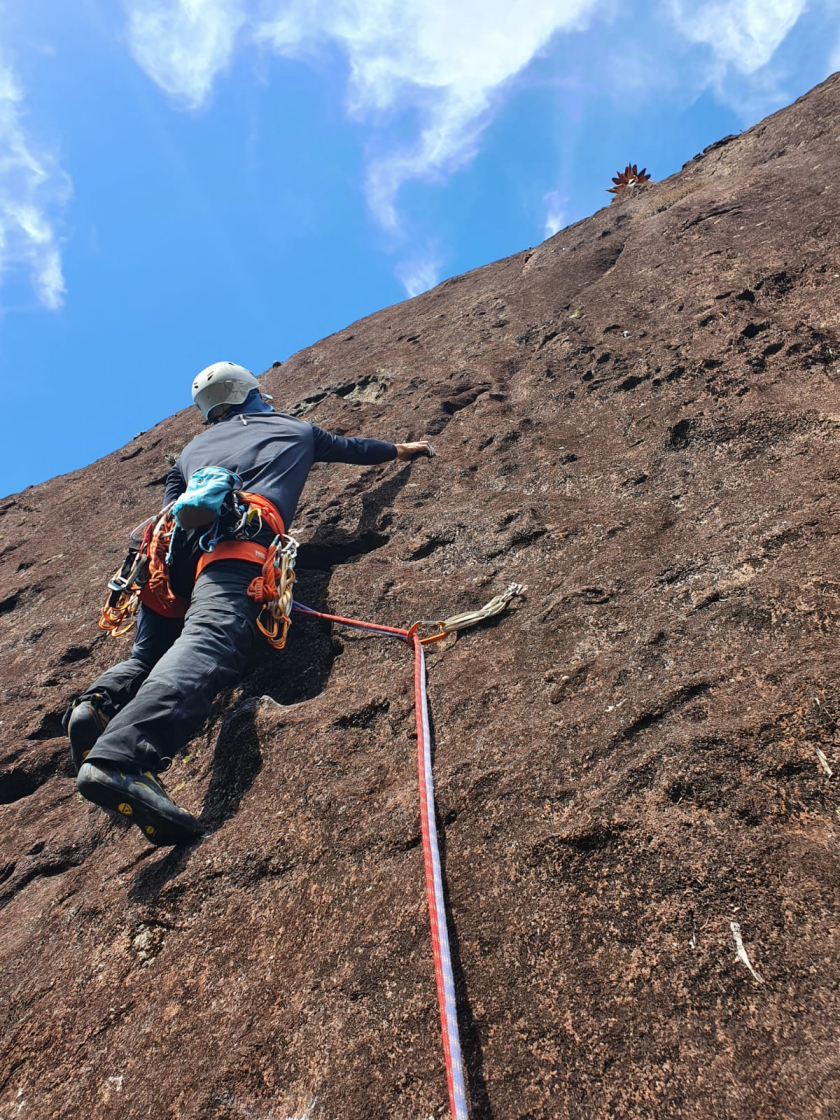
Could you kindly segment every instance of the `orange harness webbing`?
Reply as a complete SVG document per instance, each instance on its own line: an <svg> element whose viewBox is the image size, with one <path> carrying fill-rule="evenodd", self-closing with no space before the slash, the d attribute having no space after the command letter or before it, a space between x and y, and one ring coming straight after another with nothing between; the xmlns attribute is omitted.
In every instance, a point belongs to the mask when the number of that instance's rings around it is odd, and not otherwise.
<svg viewBox="0 0 840 1120"><path fill-rule="evenodd" d="M210 553L203 553L198 562L196 570L196 577L213 562L230 559L240 559L256 563L262 566L268 556L268 548L251 541L244 541L233 540L229 541L220 541Z"/></svg>
<svg viewBox="0 0 840 1120"><path fill-rule="evenodd" d="M246 505L259 511L262 518L277 535L285 534L285 527L280 513L270 500L259 494L243 491L239 493Z"/></svg>
<svg viewBox="0 0 840 1120"><path fill-rule="evenodd" d="M167 599L164 603L159 596L146 585L138 591L139 601L159 615L169 618L181 618L185 617L190 601L170 591Z"/></svg>
<svg viewBox="0 0 840 1120"><path fill-rule="evenodd" d="M263 520L275 533L274 539L264 555L261 574L253 579L246 593L262 607L256 625L274 648L280 649L284 647L289 626L294 578L294 560L284 548L285 527L279 512L269 500L258 494L243 492L241 496L247 504L258 511Z"/></svg>

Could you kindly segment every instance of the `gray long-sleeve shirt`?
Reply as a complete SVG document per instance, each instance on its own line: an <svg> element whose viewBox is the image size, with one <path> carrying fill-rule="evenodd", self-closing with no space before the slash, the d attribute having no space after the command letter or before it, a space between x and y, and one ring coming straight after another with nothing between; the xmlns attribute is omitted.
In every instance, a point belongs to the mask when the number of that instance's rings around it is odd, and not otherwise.
<svg viewBox="0 0 840 1120"><path fill-rule="evenodd" d="M395 444L371 439L338 437L308 423L281 413L261 412L234 415L204 430L187 445L167 475L164 503L168 504L183 493L192 474L201 467L216 466L230 470L241 478L243 490L257 493L269 499L279 511L287 531L291 523L309 471L315 462L341 462L362 465L373 465L393 460L397 453Z"/></svg>

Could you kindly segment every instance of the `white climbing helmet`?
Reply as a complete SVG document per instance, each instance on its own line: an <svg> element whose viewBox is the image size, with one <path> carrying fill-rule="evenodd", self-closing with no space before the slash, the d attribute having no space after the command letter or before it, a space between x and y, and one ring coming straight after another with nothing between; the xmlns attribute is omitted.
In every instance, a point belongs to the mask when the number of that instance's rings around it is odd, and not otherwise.
<svg viewBox="0 0 840 1120"><path fill-rule="evenodd" d="M259 381L250 371L232 362L217 362L203 369L195 379L192 388L192 399L206 420L210 418L210 413L220 405L235 405L243 403L252 389L259 389Z"/></svg>

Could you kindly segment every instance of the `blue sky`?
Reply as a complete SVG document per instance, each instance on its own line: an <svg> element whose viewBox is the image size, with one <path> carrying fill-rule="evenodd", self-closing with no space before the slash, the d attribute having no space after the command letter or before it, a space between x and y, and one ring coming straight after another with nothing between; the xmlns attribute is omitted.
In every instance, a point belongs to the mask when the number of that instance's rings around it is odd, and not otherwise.
<svg viewBox="0 0 840 1120"><path fill-rule="evenodd" d="M608 204L611 176L630 159L664 179L705 146L789 103L840 67L840 0L278 0L0 0L0 358L7 424L0 452L0 493L6 494L95 460L187 403L193 374L214 360L231 359L257 371L361 317L457 274L542 241L546 236Z"/></svg>

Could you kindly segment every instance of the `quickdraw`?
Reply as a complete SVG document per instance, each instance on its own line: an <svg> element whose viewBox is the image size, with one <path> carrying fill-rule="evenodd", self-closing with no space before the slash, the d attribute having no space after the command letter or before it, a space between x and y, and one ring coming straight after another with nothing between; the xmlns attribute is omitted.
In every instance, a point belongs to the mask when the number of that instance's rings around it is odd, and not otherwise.
<svg viewBox="0 0 840 1120"><path fill-rule="evenodd" d="M417 640L423 645L434 643L444 639L451 633L471 627L486 619L499 614L504 610L512 599L523 593L526 589L523 584L511 583L505 591L491 599L483 608L454 615L442 621L428 620L421 620L414 623L407 632L407 641L411 645L420 628L429 625L437 628L437 632Z"/></svg>
<svg viewBox="0 0 840 1120"><path fill-rule="evenodd" d="M103 606L98 626L112 637L120 637L129 631L136 621L136 614L139 608L139 589L127 590L119 590L113 587L119 577L119 572L108 584L110 595Z"/></svg>

